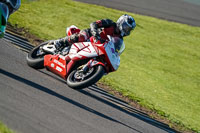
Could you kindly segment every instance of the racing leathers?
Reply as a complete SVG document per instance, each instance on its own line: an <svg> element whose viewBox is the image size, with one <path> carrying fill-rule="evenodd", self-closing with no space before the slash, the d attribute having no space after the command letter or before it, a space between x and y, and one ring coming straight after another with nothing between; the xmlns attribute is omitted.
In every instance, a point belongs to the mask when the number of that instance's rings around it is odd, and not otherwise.
<svg viewBox="0 0 200 133"><path fill-rule="evenodd" d="M122 38L122 37L116 23L109 19L101 19L103 20L99 20L90 24L90 28L88 29L82 30L78 33L75 33L69 36L67 36L56 41L56 45L64 47L68 46L72 46L70 45L77 42L85 42L89 40L91 36L94 36L94 40L95 42L100 41L100 43L102 43L106 40L108 39L107 36L108 35Z"/></svg>

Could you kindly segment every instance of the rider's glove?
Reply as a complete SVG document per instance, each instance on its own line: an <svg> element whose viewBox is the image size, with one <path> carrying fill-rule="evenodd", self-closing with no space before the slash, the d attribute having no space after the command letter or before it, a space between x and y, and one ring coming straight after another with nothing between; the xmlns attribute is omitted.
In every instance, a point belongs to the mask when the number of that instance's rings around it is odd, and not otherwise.
<svg viewBox="0 0 200 133"><path fill-rule="evenodd" d="M104 43L106 41L104 40L100 37L94 37L94 43Z"/></svg>

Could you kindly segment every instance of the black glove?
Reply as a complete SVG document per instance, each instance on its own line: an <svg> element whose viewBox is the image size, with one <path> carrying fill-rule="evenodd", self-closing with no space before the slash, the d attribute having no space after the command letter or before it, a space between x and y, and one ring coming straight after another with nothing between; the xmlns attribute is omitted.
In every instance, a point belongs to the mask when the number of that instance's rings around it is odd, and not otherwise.
<svg viewBox="0 0 200 133"><path fill-rule="evenodd" d="M98 43L96 42L100 41L100 43L104 43L106 41L100 37L94 37L94 43Z"/></svg>

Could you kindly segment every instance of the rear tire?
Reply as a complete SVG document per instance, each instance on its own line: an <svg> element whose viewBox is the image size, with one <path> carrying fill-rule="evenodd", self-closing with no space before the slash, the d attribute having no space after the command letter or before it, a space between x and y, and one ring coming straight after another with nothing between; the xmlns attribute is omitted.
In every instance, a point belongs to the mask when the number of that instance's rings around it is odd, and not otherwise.
<svg viewBox="0 0 200 133"><path fill-rule="evenodd" d="M40 47L49 43L49 41L42 43L39 45L33 48L28 54L26 58L27 62L27 64L31 67L36 69L40 69L44 68L44 55L42 56L37 56L37 52L39 51Z"/></svg>
<svg viewBox="0 0 200 133"><path fill-rule="evenodd" d="M81 89L89 86L95 83L99 80L100 80L103 75L104 75L105 71L104 67L101 65L97 65L99 66L94 66L93 71L89 77L81 81L79 81L75 78L75 74L79 71L77 69L71 72L68 77L67 79L67 83L69 87L76 89Z"/></svg>

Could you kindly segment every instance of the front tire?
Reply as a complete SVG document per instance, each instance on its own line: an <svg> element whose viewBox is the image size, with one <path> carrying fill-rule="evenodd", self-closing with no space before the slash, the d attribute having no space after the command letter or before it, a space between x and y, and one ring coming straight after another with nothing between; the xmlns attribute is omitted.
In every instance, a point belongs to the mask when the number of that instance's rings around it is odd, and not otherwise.
<svg viewBox="0 0 200 133"><path fill-rule="evenodd" d="M38 53L40 49L40 47L45 45L49 43L49 41L42 43L39 45L33 48L28 54L26 58L27 62L27 64L31 67L36 69L40 69L44 68L44 55L46 54L40 55L38 55Z"/></svg>
<svg viewBox="0 0 200 133"><path fill-rule="evenodd" d="M89 73L89 70L88 72L89 74L84 77L86 78L81 80L80 76L77 76L77 73L79 73L79 70L77 69L71 72L68 77L67 79L67 83L69 87L76 89L81 89L89 86L95 83L99 80L100 80L103 75L104 75L105 71L104 67L102 65L99 65L95 66L91 69L94 69L90 71L93 71Z"/></svg>

